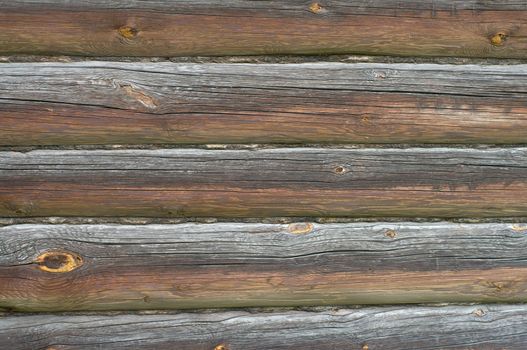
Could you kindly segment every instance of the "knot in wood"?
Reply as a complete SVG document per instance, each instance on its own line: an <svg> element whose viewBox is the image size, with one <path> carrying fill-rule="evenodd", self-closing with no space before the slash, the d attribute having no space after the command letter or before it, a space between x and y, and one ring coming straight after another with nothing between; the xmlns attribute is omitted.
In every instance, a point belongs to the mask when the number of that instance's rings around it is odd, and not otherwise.
<svg viewBox="0 0 527 350"><path fill-rule="evenodd" d="M474 315L478 317L482 317L486 315L486 312L482 309L476 309L473 313Z"/></svg>
<svg viewBox="0 0 527 350"><path fill-rule="evenodd" d="M385 232L385 236L390 238L392 239L396 238L397 234L396 230L390 229Z"/></svg>
<svg viewBox="0 0 527 350"><path fill-rule="evenodd" d="M343 166L336 166L333 170L335 174L339 175L343 174L347 172L347 169Z"/></svg>
<svg viewBox="0 0 527 350"><path fill-rule="evenodd" d="M138 34L139 31L136 28L128 26L123 26L118 29L118 33L121 34L119 35L126 39L131 39L135 38Z"/></svg>
<svg viewBox="0 0 527 350"><path fill-rule="evenodd" d="M64 273L72 271L80 267L83 263L83 259L78 255L73 253L61 251L51 251L41 254L35 261L38 265L39 269L46 272L55 273Z"/></svg>
<svg viewBox="0 0 527 350"><path fill-rule="evenodd" d="M326 11L319 3L315 2L309 6L310 13L311 12L317 14L326 12Z"/></svg>
<svg viewBox="0 0 527 350"><path fill-rule="evenodd" d="M136 100L142 105L147 108L150 109L156 109L157 107L157 103L156 99L155 99L139 89L133 86L129 85L119 85L119 86L127 95Z"/></svg>
<svg viewBox="0 0 527 350"><path fill-rule="evenodd" d="M313 230L314 226L312 223L291 223L288 227L288 229L289 233L298 235L310 233Z"/></svg>
<svg viewBox="0 0 527 350"><path fill-rule="evenodd" d="M492 45L497 46L502 46L505 42L507 40L508 36L506 33L502 32L498 32L498 33L491 37L490 41Z"/></svg>

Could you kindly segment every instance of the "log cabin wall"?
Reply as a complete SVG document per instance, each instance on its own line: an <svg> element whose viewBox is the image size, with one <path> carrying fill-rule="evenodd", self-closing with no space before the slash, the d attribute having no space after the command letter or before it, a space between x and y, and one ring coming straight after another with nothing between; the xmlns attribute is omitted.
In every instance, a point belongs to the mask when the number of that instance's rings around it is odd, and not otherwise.
<svg viewBox="0 0 527 350"><path fill-rule="evenodd" d="M527 340L527 113L527 3L516 1L409 0L305 1L194 0L125 1L117 0L0 0L0 349L193 349L212 350L301 349L405 350L412 349L526 349Z"/></svg>

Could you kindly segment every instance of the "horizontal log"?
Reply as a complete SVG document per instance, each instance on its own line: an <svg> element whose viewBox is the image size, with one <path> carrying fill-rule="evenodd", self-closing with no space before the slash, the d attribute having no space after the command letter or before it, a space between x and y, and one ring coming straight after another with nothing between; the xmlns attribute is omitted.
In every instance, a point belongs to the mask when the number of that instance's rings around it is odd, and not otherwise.
<svg viewBox="0 0 527 350"><path fill-rule="evenodd" d="M82 62L78 63L25 63L0 65L0 145L122 144L277 143L488 143L493 144L522 143L527 139L527 65L495 66L412 64L352 64L330 63L290 64L222 64Z"/></svg>
<svg viewBox="0 0 527 350"><path fill-rule="evenodd" d="M382 148L368 149L280 148L276 149L244 150L164 149L158 150L41 150L25 153L0 151L0 215L7 217L63 216L240 217L291 216L408 217L503 217L526 216L527 209L527 148L460 149L456 148L410 148L404 149Z"/></svg>
<svg viewBox="0 0 527 350"><path fill-rule="evenodd" d="M285 54L330 54L349 53L418 56L450 56L527 58L527 5L520 1L438 0L410 1L382 0L362 0L350 2L345 0L295 1L206 0L136 1L113 0L84 1L80 0L64 1L2 0L0 18L0 54L53 54L94 56L163 56L208 55Z"/></svg>
<svg viewBox="0 0 527 350"><path fill-rule="evenodd" d="M526 224L379 223L354 223L324 224L298 222L290 224L231 223L158 225L15 225L0 228L0 308L21 311L119 310L273 306L422 303L432 302L527 302Z"/></svg>
<svg viewBox="0 0 527 350"><path fill-rule="evenodd" d="M253 313L240 311L215 313L195 313L136 315L47 315L11 316L0 318L0 346L5 349L20 350L47 349L166 349L203 350L318 349L331 349L370 350L385 349L397 350L418 349L436 350L443 349L461 350L472 349L495 350L503 349L522 350L527 342L527 309L525 305L475 305L470 306L418 307L398 307L324 310L319 312L309 311L282 311Z"/></svg>

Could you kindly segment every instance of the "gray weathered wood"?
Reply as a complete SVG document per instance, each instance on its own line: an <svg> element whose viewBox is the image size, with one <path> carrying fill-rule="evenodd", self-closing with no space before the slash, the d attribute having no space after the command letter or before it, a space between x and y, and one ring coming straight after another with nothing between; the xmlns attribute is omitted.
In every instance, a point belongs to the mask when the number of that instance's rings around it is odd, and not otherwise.
<svg viewBox="0 0 527 350"><path fill-rule="evenodd" d="M430 350L448 349L465 350L473 349L484 350L523 350L527 341L527 307L523 305L475 305L469 306L421 307L396 307L353 309L337 309L318 311L279 311L266 313L235 311L231 312L135 315L40 315L0 317L0 348L14 350L59 349L63 350L84 349L134 349L237 350L292 349L407 350L411 349Z"/></svg>
<svg viewBox="0 0 527 350"><path fill-rule="evenodd" d="M527 266L525 255L527 244L527 224L384 223L378 222L325 224L308 223L278 224L230 223L132 226L128 225L17 225L0 228L0 308L27 311L84 310L111 310L310 305L415 303L424 302L527 301ZM65 256L78 257L79 264L66 262ZM46 255L55 259L40 259Z"/></svg>
<svg viewBox="0 0 527 350"><path fill-rule="evenodd" d="M275 216L333 216L468 217L500 217L527 216L527 148L466 149L462 148L366 148L362 149L344 148L280 148L276 149L242 150L165 149L155 150L42 150L25 153L0 152L0 216L178 216L254 217Z"/></svg>

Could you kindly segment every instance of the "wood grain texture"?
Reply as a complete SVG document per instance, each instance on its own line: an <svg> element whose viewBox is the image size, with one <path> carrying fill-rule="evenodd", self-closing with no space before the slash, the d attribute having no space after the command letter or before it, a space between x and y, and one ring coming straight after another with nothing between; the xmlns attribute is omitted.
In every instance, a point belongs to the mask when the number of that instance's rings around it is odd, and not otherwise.
<svg viewBox="0 0 527 350"><path fill-rule="evenodd" d="M0 145L123 144L268 143L488 143L493 144L524 143L527 138L527 65L498 66L412 64L351 64L329 63L291 64L221 64L84 62L80 63L25 63L0 65Z"/></svg>
<svg viewBox="0 0 527 350"><path fill-rule="evenodd" d="M484 350L523 350L527 339L527 310L525 305L475 305L471 306L341 309L318 311L282 311L269 313L229 312L200 314L196 313L145 315L81 315L75 316L49 315L11 316L0 318L0 346L5 349L18 350L51 349L63 350L84 349L167 349L202 350L226 349L231 350L290 349L406 350L411 349L436 350L442 349L459 350L475 349Z"/></svg>
<svg viewBox="0 0 527 350"><path fill-rule="evenodd" d="M61 1L2 0L0 18L0 54L46 54L114 56L244 55L249 54L312 54L351 53L414 56L450 56L527 58L527 5L521 1L436 0L414 1L379 0L362 0L350 2L345 0L291 1L212 0L206 1L182 0L160 1L85 1L81 0Z"/></svg>
<svg viewBox="0 0 527 350"><path fill-rule="evenodd" d="M525 216L527 212L527 148L503 148L475 149L443 148L370 149L278 148L279 149L237 150L171 149L149 150L39 150L26 153L0 151L0 215L7 217L68 216L239 217L291 216L410 217L504 217Z"/></svg>
<svg viewBox="0 0 527 350"><path fill-rule="evenodd" d="M271 306L422 303L434 302L527 302L527 263L525 257L527 242L527 226L523 224L385 223L357 223L323 224L299 222L290 224L223 223L131 226L125 225L17 225L0 228L1 245L0 258L0 308L19 311L118 310Z"/></svg>

